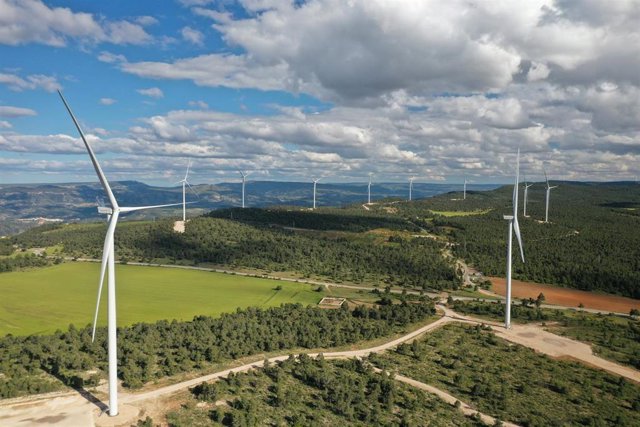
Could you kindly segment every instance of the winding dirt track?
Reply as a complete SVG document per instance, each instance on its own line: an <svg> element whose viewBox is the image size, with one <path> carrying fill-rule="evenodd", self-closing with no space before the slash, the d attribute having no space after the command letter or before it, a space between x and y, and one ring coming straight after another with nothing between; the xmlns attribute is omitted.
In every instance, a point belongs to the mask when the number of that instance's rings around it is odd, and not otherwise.
<svg viewBox="0 0 640 427"><path fill-rule="evenodd" d="M0 403L0 424L4 426L50 425L69 426L86 426L97 425L129 425L140 414L139 402L148 401L169 395L204 382L227 376L231 372L243 372L263 365L263 359L240 366L146 392L132 393L124 391L120 392L121 414L112 418L101 414L105 404L90 401L76 393L70 393L56 397L38 396L27 398L6 400ZM445 307L439 306L446 314L438 320L403 336L375 347L359 350L323 353L325 358L342 358L365 357L372 353L382 352L405 342L410 341L423 334L453 321L474 324L487 324L492 326L496 335L512 342L526 346L553 357L570 358L624 377L640 383L640 372L595 356L588 345L550 333L535 325L514 325L512 329L506 330L497 323L460 315ZM398 380L420 388L436 395L449 403L458 399L444 391L402 376L395 376ZM467 414L474 410L464 403L460 409ZM269 359L272 361L285 360L289 355L283 355ZM482 418L491 423L492 417L481 413ZM317 352L309 355L315 357Z"/></svg>

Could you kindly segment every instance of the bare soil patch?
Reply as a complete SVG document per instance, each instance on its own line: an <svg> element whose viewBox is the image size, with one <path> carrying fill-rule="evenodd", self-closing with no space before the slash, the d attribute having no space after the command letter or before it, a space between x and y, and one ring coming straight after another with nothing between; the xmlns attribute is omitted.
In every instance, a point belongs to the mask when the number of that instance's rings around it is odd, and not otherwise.
<svg viewBox="0 0 640 427"><path fill-rule="evenodd" d="M531 298L535 299L542 292L545 297L545 303L570 307L578 307L581 303L586 308L623 313L628 313L633 308L640 309L640 300L613 295L601 294L579 290L559 287L551 285L512 280L512 296L515 298ZM502 296L506 295L506 282L504 278L490 277L493 287L493 291Z"/></svg>

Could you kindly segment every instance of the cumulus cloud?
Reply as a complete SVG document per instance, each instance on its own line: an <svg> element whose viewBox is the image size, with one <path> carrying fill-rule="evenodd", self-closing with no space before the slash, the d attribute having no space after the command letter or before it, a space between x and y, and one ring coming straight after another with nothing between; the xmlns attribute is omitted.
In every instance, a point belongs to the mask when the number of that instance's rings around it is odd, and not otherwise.
<svg viewBox="0 0 640 427"><path fill-rule="evenodd" d="M11 106L0 106L0 117L5 117L12 118L28 116L33 116L37 115L36 111L28 108L17 107Z"/></svg>
<svg viewBox="0 0 640 427"><path fill-rule="evenodd" d="M202 46L204 41L204 34L199 31L192 28L188 26L181 28L181 35L184 40L188 42L198 46Z"/></svg>
<svg viewBox="0 0 640 427"><path fill-rule="evenodd" d="M317 169L335 176L364 177L371 169L382 179L410 173L426 180L441 180L464 173L479 180L494 180L513 173L509 166L517 146L523 150L523 169L531 179L540 178L543 161L555 178L620 178L619 173L640 173L640 39L638 2L621 0L611 4L593 0L533 0L525 2L471 2L467 0L404 2L401 8L394 0L319 0L292 3L286 0L240 0L241 9L225 7L207 0L181 0L199 20L208 20L227 45L196 56L154 55L154 59L129 61L122 55L104 51L97 58L130 74L149 79L188 80L200 86L310 94L320 101L310 108L302 96L298 105L265 105L270 114L231 114L209 109L205 101L188 101L190 109L159 112L140 118L127 132L92 133L98 152L110 151L111 166L126 174L132 157L144 153L150 165L167 168L168 157L196 156L209 177L239 168L271 171L272 177L292 178ZM78 140L57 135L40 137L3 132L0 150L19 151L26 147L44 152L76 152ZM206 43L193 25L180 30L184 41L198 45ZM162 97L160 88L139 89L144 96ZM99 21L100 30L109 38L108 22ZM135 30L125 37L135 40Z"/></svg>
<svg viewBox="0 0 640 427"><path fill-rule="evenodd" d="M205 102L201 100L196 100L198 101L190 101L189 100L188 105L192 107L197 107L202 109L206 109L209 108L208 104Z"/></svg>
<svg viewBox="0 0 640 427"><path fill-rule="evenodd" d="M132 44L136 45L148 43L153 39L140 25L125 21L108 21L101 19L96 19L93 14L81 12L75 12L69 8L59 7L50 7L39 0L0 0L0 44L17 45L29 43L39 43L51 46L60 47L65 46L70 38L91 43L107 42L117 44Z"/></svg>
<svg viewBox="0 0 640 427"><path fill-rule="evenodd" d="M152 87L152 88L143 89L139 89L136 91L142 95L158 99L163 97L165 95L164 94L161 89L156 87Z"/></svg>
<svg viewBox="0 0 640 427"><path fill-rule="evenodd" d="M116 103L117 101L117 100L110 98L100 98L99 103L102 105L112 105Z"/></svg>
<svg viewBox="0 0 640 427"><path fill-rule="evenodd" d="M15 74L0 73L0 84L6 84L11 90L16 91L42 89L49 92L53 92L62 88L55 77L38 74L28 75L23 78Z"/></svg>
<svg viewBox="0 0 640 427"><path fill-rule="evenodd" d="M111 63L126 62L126 58L124 55L116 54L111 53L111 52L104 51L99 54L98 59L99 61L107 63Z"/></svg>

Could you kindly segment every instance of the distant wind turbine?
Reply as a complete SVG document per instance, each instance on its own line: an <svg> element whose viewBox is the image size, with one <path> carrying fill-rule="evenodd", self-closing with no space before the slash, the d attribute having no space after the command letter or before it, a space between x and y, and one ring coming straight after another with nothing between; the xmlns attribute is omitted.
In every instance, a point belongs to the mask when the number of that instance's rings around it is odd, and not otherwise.
<svg viewBox="0 0 640 427"><path fill-rule="evenodd" d="M317 184L320 180L322 178L315 178L317 179L313 179L313 210L317 209L316 208L316 190Z"/></svg>
<svg viewBox="0 0 640 427"><path fill-rule="evenodd" d="M524 183L524 188L523 207L523 215L524 217L528 217L527 213L528 193L528 189L534 184L527 184L526 178L525 176Z"/></svg>
<svg viewBox="0 0 640 427"><path fill-rule="evenodd" d="M246 178L249 174L251 172L244 172L239 170L238 172L239 172L242 177L242 208L245 208L245 190Z"/></svg>
<svg viewBox="0 0 640 427"><path fill-rule="evenodd" d="M466 200L466 191L467 183L468 181L466 177L464 178L463 193L463 200Z"/></svg>
<svg viewBox="0 0 640 427"><path fill-rule="evenodd" d="M98 205L98 212L107 215L108 221L108 227L103 247L103 251L96 308L93 325L92 341L94 341L101 295L105 274L108 267L108 374L109 396L109 416L118 416L117 375L117 347L116 324L116 290L114 254L114 236L119 214L146 209L180 205L180 203L161 205L134 207L123 207L119 206L115 197L92 149L85 137L79 124L62 94L59 90L58 93L82 139L87 150L97 175L109 200L110 207Z"/></svg>
<svg viewBox="0 0 640 427"><path fill-rule="evenodd" d="M183 220L181 221L185 222L186 220L186 185L190 188L192 192L197 195L193 189L188 181L188 178L190 167L192 163L193 162L189 161L185 176L182 180L177 183L182 183L182 194L183 216Z"/></svg>
<svg viewBox="0 0 640 427"><path fill-rule="evenodd" d="M371 204L371 191L372 179L373 173L371 172L369 173L368 190L368 204Z"/></svg>
<svg viewBox="0 0 640 427"><path fill-rule="evenodd" d="M506 287L506 299L505 322L505 328L508 329L511 327L511 299L512 277L512 234L515 233L519 246L521 259L524 263L524 255L522 242L519 225L517 217L518 211L519 159L520 150L518 149L517 155L515 180L512 200L513 206L513 215L505 215L504 219L509 221L507 251Z"/></svg>
<svg viewBox="0 0 640 427"><path fill-rule="evenodd" d="M546 184L546 193L545 214L545 223L548 223L548 214L549 208L550 194L551 190L558 187L559 186L550 186L548 178L546 172L547 171L543 168Z"/></svg>
<svg viewBox="0 0 640 427"><path fill-rule="evenodd" d="M408 179L409 183L409 201L413 200L412 199L412 195L413 183L415 179L415 177L411 177Z"/></svg>

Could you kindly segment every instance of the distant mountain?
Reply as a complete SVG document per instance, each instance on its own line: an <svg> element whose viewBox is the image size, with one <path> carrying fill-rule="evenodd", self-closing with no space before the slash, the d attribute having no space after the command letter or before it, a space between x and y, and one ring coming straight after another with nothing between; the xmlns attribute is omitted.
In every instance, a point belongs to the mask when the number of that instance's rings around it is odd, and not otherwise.
<svg viewBox="0 0 640 427"><path fill-rule="evenodd" d="M96 209L98 202L107 198L98 182L91 183L37 184L0 184L0 235L12 234L47 221L84 221L102 219ZM310 206L312 202L312 184L305 182L249 181L246 185L246 206L259 207L278 205ZM130 206L178 203L182 200L181 187L157 187L134 181L119 181L110 184L121 206ZM198 196L188 193L188 201L196 201L188 207L192 215L216 209L241 205L241 183L221 183L213 185L202 184L192 186ZM367 201L367 183L341 184L319 182L317 189L317 206L340 206ZM397 197L408 198L408 183L375 183L372 187L372 199ZM461 191L461 184L436 184L414 183L413 199L425 198L452 191ZM182 207L176 207L143 212L125 217L139 219L179 215ZM499 185L473 185L468 185L468 191L491 190Z"/></svg>

